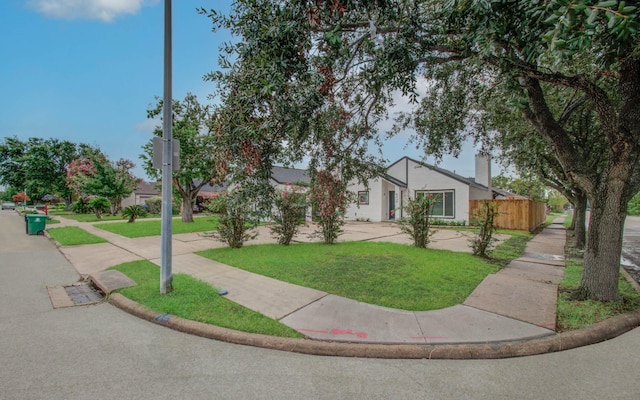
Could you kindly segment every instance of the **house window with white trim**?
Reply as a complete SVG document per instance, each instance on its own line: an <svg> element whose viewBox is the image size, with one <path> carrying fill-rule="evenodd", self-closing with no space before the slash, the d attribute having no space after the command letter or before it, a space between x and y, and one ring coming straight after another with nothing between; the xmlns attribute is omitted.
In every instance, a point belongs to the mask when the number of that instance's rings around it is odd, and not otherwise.
<svg viewBox="0 0 640 400"><path fill-rule="evenodd" d="M361 205L368 205L369 203L369 191L358 191L358 204Z"/></svg>
<svg viewBox="0 0 640 400"><path fill-rule="evenodd" d="M438 218L455 218L455 190L442 190L440 191L416 191L416 198L426 195L432 195L434 199L434 202L430 216Z"/></svg>

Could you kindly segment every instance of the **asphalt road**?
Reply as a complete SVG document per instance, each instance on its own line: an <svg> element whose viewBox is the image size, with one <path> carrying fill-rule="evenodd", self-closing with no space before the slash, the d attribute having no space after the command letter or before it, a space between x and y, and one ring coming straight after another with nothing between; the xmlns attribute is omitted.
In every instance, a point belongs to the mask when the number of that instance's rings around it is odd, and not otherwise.
<svg viewBox="0 0 640 400"><path fill-rule="evenodd" d="M530 357L501 360L452 361L444 360L383 360L311 356L229 344L183 334L136 318L108 304L52 309L45 286L68 284L78 280L78 273L46 238L25 235L23 220L13 212L1 211L0 220L0 399L388 399L636 399L640 398L640 328L607 342L569 351Z"/></svg>
<svg viewBox="0 0 640 400"><path fill-rule="evenodd" d="M639 268L640 268L640 216L630 216L626 218L625 225L625 230L623 240L623 256L629 260Z"/></svg>

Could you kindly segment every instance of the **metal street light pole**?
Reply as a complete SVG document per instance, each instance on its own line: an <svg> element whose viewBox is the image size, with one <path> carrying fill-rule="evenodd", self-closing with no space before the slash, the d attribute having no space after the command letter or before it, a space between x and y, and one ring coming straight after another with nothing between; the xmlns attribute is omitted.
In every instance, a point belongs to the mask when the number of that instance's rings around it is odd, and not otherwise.
<svg viewBox="0 0 640 400"><path fill-rule="evenodd" d="M172 160L173 152L172 129L172 31L171 0L165 0L164 19L164 86L163 109L163 135L162 158L162 198L161 249L161 263L160 294L166 294L172 290Z"/></svg>

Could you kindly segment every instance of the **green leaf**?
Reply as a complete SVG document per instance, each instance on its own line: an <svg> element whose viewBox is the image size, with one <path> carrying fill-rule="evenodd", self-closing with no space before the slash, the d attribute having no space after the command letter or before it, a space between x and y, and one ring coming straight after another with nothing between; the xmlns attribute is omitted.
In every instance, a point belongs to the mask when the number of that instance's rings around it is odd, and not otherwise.
<svg viewBox="0 0 640 400"><path fill-rule="evenodd" d="M618 4L616 0L611 0L607 1L604 1L597 4L598 7L607 8L615 6Z"/></svg>

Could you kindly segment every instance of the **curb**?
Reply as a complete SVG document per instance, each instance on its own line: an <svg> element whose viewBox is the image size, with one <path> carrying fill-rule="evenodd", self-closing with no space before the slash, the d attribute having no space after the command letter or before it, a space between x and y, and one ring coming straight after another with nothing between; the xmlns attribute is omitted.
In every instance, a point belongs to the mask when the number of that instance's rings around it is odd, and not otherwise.
<svg viewBox="0 0 640 400"><path fill-rule="evenodd" d="M305 339L286 338L242 332L184 319L168 314L159 314L117 293L110 295L108 301L115 306L133 315L146 320L178 331L203 337L231 343L313 355L371 358L401 359L495 359L528 356L568 350L609 340L640 326L640 310L610 318L583 329L535 339L504 342L489 342L482 344L438 344L430 345L408 344L379 344L334 342Z"/></svg>

